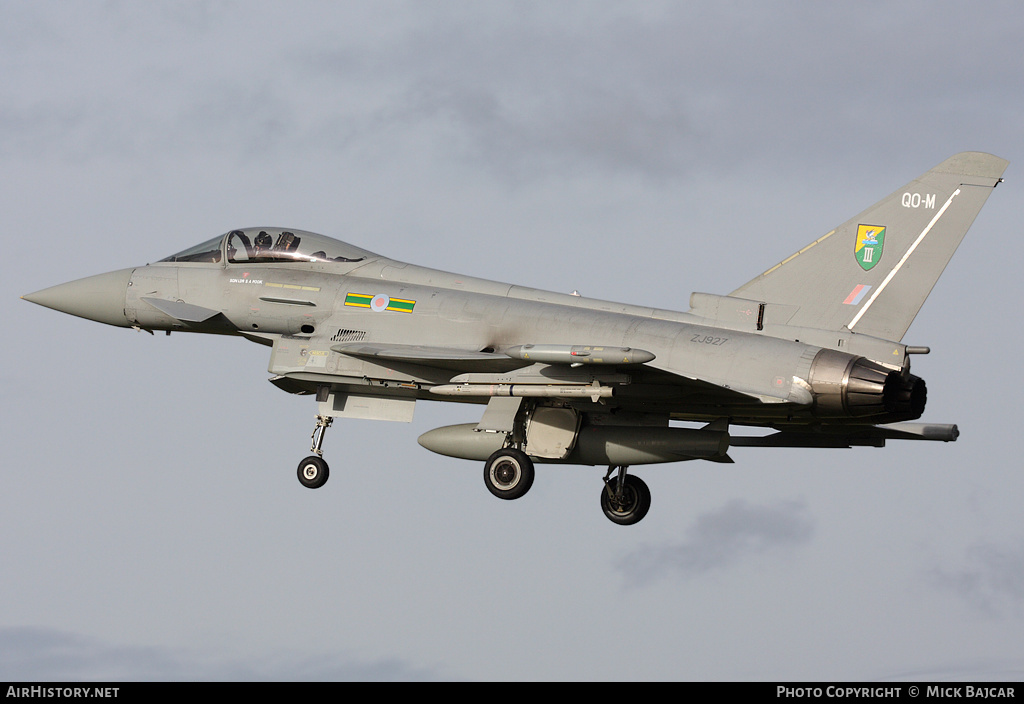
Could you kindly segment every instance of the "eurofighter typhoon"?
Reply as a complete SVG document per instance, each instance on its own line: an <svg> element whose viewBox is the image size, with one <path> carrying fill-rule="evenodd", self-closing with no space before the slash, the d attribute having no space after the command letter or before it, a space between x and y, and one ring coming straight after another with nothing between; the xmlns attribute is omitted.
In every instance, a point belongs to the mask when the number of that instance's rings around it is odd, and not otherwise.
<svg viewBox="0 0 1024 704"><path fill-rule="evenodd" d="M484 486L501 500L522 498L534 481L536 462L608 467L599 496L602 509L611 521L625 526L642 520L651 505L650 490L628 467L696 459L729 463L729 446L838 448L881 445L896 439L955 441L956 425L913 422L926 410L926 382L910 372L910 356L929 352L901 340L1009 162L986 153L958 153L727 295L692 293L689 312L676 312L545 291L454 274L401 262L322 235L291 228L263 227L236 229L156 262L81 279L23 296L34 304L124 328L236 335L270 347L270 382L286 392L315 397L317 412L310 456L298 463L298 479L306 488L322 488L330 473L322 452L325 431L336 417L410 421L417 401L434 399L483 405L480 422L436 428L418 438L423 447L446 456L483 462ZM760 429L760 434L732 434L744 426Z"/></svg>

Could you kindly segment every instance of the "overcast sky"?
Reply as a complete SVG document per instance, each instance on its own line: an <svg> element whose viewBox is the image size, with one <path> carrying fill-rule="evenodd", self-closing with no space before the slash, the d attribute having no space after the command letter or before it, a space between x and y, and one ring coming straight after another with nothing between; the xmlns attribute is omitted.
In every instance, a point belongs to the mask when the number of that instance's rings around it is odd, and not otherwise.
<svg viewBox="0 0 1024 704"><path fill-rule="evenodd" d="M1021 679L1024 675L1024 478L1020 462L1022 199L1024 152L1024 8L1017 2L259 2L5 2L0 3L0 215L7 247L0 284L4 340L0 356L0 679L843 679ZM602 468L541 466L529 496L503 503L485 491L480 463L441 458L417 446L418 435L440 425L479 420L478 408L420 402L413 424L340 421L325 436L332 481L315 493L298 485L294 467L308 452L316 404L267 384L268 350L238 338L148 335L65 316L17 297L68 280L154 261L239 226L279 225L321 232L397 259L535 287L686 311L691 291L727 293L949 156L964 149L992 152L1012 163L904 341L933 348L913 363L930 390L925 421L959 423L960 441L839 450L732 449L735 465L694 462L635 469L653 490L652 510L641 524L622 529L599 510Z"/></svg>

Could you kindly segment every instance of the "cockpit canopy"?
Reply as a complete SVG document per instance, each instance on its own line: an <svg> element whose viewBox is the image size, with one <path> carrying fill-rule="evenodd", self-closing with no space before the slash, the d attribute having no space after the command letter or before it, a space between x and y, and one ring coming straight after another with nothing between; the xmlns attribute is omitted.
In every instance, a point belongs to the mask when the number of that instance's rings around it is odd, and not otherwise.
<svg viewBox="0 0 1024 704"><path fill-rule="evenodd" d="M218 263L226 256L228 263L358 262L378 255L329 237L306 231L290 229L256 227L234 230L161 260L163 262L195 262Z"/></svg>

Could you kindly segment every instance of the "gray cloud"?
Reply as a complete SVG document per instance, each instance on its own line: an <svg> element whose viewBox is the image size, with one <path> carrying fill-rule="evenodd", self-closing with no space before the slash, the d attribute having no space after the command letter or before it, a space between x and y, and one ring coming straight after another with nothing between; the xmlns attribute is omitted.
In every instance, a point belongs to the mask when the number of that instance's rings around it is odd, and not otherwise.
<svg viewBox="0 0 1024 704"><path fill-rule="evenodd" d="M352 28L366 25L368 9L342 4L317 22L299 21L300 30L281 36L273 26L238 24L234 5L213 3L182 12L169 5L143 16L129 5L111 5L106 14L78 18L90 23L89 42L55 18L44 29L25 21L29 35L68 37L56 54L10 67L9 87L0 94L0 154L87 156L99 152L138 158L169 146L189 154L228 153L241 160L286 152L331 160L350 150L395 149L396 135L435 159L459 158L504 180L520 181L537 175L569 177L599 171L667 180L686 178L692 163L716 162L725 172L752 161L813 155L837 146L886 158L897 141L902 157L910 143L933 157L933 144L919 144L921 129L940 130L944 138L956 138L956 121L979 103L1007 108L992 114L1015 114L1022 98L1004 86L1016 83L1016 57L952 51L949 46L993 44L991 37L1024 30L1016 14L970 9L971 23L950 22L948 14L969 11L952 6L939 13L928 3L893 14L887 5L844 16L803 6L773 8L769 18L759 5L740 3L699 9L667 3L627 12L615 4L561 5L555 12L533 3L498 6L440 2L424 14L416 5L393 4L385 15L407 12L415 21L393 23L378 36L359 36ZM121 63L105 46L136 42L140 22L155 33L154 41L179 48L147 64ZM79 56L85 51L106 70L101 80L82 80ZM309 41L331 23L342 33L332 41ZM1014 128L992 117L997 133ZM1015 46L1012 42L995 42L996 52ZM837 37L865 36L863 45Z"/></svg>
<svg viewBox="0 0 1024 704"><path fill-rule="evenodd" d="M720 509L704 514L697 519L684 540L678 543L661 545L650 545L637 549L619 561L618 568L633 581L639 583L674 574L684 579L695 578L705 573L730 567L747 557L778 549L792 549L810 542L814 525L801 502L789 501L773 505L753 505L741 500L733 500Z"/></svg>
<svg viewBox="0 0 1024 704"><path fill-rule="evenodd" d="M889 6L868 7L864 12L839 16L802 5L765 10L757 4L740 3L697 9L668 3L624 14L607 5L598 13L588 3L570 25L561 11L549 22L538 21L544 11L530 2L503 9L444 5L418 25L358 53L346 48L296 58L295 71L314 71L337 89L374 82L392 88L373 108L373 127L417 125L437 139L446 136L445 149L498 176L518 181L530 174L570 176L595 170L665 179L686 178L691 163L714 161L727 171L753 160L791 159L841 147L886 158L895 145L904 157L910 144L932 156L933 144L921 144L918 136L925 126L951 139L957 130L952 119L979 102L1020 105L1020 97L1004 90L1015 78L1016 58L993 62L981 54L950 51L950 46L985 43L1009 30L1003 15L969 9L971 22L956 23L929 5L906 7L894 16ZM969 10L950 6L953 15Z"/></svg>
<svg viewBox="0 0 1024 704"><path fill-rule="evenodd" d="M1002 547L990 542L983 542L970 547L966 552L966 566L954 569L936 567L931 572L933 583L945 590L953 592L981 611L993 616L1009 611L1019 614L1024 603L1024 545L1013 547Z"/></svg>
<svg viewBox="0 0 1024 704"><path fill-rule="evenodd" d="M1009 658L967 658L962 661L942 663L926 668L910 669L877 676L878 681L903 681L910 682L935 681L950 682L954 681L965 682L975 681L984 682L1020 682L1024 675L1020 660Z"/></svg>
<svg viewBox="0 0 1024 704"><path fill-rule="evenodd" d="M167 681L417 681L437 679L436 673L413 667L397 658L363 662L356 659L323 655L312 656L289 653L266 655L245 660L224 658L182 648L111 645L100 640L58 630L34 627L0 627L0 679L11 681L144 681L148 680Z"/></svg>

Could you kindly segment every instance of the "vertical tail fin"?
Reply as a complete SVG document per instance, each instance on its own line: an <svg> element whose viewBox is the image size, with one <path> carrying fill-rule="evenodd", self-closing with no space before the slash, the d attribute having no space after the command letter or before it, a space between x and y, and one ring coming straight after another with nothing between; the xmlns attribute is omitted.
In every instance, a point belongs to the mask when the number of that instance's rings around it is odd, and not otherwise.
<svg viewBox="0 0 1024 704"><path fill-rule="evenodd" d="M848 329L888 340L900 341L994 187L999 183L1009 161L979 152L963 152L950 158L733 292L731 296L799 307L788 324L830 330Z"/></svg>

